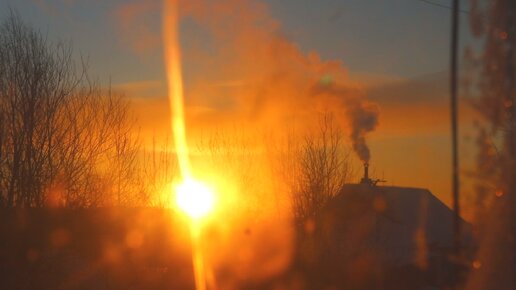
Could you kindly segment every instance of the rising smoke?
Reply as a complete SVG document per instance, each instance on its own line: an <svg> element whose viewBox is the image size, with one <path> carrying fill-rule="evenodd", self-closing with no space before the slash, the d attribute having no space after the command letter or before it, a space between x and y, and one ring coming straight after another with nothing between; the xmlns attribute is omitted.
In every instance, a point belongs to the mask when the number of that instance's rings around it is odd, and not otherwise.
<svg viewBox="0 0 516 290"><path fill-rule="evenodd" d="M331 82L321 82L314 88L313 93L316 97L324 97L331 99L336 99L341 106L340 110L344 112L346 121L349 127L349 136L354 150L362 162L368 163L370 159L370 151L366 141L366 135L375 130L379 123L379 109L376 104L368 101L359 95L351 94L348 89Z"/></svg>
<svg viewBox="0 0 516 290"><path fill-rule="evenodd" d="M196 0L184 2L183 11L185 19L192 20L209 41L196 40L185 43L185 63L192 62L200 73L191 76L191 85L187 91L192 107L203 107L202 114L190 115L195 123L211 124L227 120L241 124L259 124L264 127L284 125L289 122L302 123L307 126L320 112L329 111L334 114L349 131L349 135L354 149L363 162L369 162L370 154L366 141L366 135L377 127L379 110L376 105L364 99L361 90L350 82L345 68L340 60L324 60L315 52L304 52L284 35L279 24L271 15L266 5L259 1L251 0L238 1L228 0L220 1Z"/></svg>
<svg viewBox="0 0 516 290"><path fill-rule="evenodd" d="M353 144L353 148L363 162L369 163L370 158L370 151L366 142L366 134L373 131L378 124L378 107L374 104L363 102L356 102L348 103L347 112L352 129L350 136Z"/></svg>

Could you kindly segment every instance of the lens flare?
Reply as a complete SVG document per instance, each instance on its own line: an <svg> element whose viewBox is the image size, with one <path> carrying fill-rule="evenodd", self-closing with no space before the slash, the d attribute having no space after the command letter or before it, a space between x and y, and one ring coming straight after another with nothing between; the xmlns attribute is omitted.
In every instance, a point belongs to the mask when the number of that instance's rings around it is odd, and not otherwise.
<svg viewBox="0 0 516 290"><path fill-rule="evenodd" d="M212 191L208 187L201 183L197 181L191 179L179 184L176 188L176 203L180 208L183 211L187 214L193 219L197 219L201 218L205 216L212 210L214 203L214 196Z"/></svg>
<svg viewBox="0 0 516 290"><path fill-rule="evenodd" d="M191 171L188 146L186 139L184 109L183 82L181 68L181 52L179 43L178 10L178 0L164 0L163 19L163 28L164 56L167 75L167 80L171 119L171 124L179 166L184 181L191 176Z"/></svg>
<svg viewBox="0 0 516 290"><path fill-rule="evenodd" d="M214 200L212 192L206 188L203 184L193 180L188 148L186 137L183 88L183 83L181 69L181 52L179 42L178 0L164 0L163 5L163 25L162 29L164 46L164 56L167 75L167 81L171 118L171 127L174 138L176 154L178 159L179 167L183 183L177 187L176 196L177 205L192 218L191 230L192 238L192 255L194 270L195 284L196 290L206 290L206 276L202 248L201 246L199 221L204 216L212 209Z"/></svg>

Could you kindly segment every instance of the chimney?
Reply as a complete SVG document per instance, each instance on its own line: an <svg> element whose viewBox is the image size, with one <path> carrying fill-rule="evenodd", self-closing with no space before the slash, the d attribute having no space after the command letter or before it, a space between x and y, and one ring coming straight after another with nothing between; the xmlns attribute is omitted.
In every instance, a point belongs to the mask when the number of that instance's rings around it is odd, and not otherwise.
<svg viewBox="0 0 516 290"><path fill-rule="evenodd" d="M383 183L386 182L385 180L381 179L370 179L369 176L369 164L370 163L366 162L364 164L364 175L360 182L362 184L370 185L371 186L375 186L379 183Z"/></svg>
<svg viewBox="0 0 516 290"><path fill-rule="evenodd" d="M368 171L369 165L366 161L364 164L364 175L362 179L361 178L361 183L364 184L369 184L369 185L373 184L372 180L369 177Z"/></svg>

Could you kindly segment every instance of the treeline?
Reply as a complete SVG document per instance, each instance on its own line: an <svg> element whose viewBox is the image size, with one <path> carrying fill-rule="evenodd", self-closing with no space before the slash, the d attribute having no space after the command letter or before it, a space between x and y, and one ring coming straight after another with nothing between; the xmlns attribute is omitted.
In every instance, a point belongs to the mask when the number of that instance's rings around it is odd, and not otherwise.
<svg viewBox="0 0 516 290"><path fill-rule="evenodd" d="M52 43L22 21L16 12L12 12L0 25L0 207L31 207L52 206L85 207L113 204L125 205L149 203L150 185L142 182L147 178L156 178L157 165L155 159L164 157L143 153L134 129L135 121L130 112L129 102L122 95L101 88L97 82L93 82L88 75L86 63L74 61L71 44L63 42Z"/></svg>

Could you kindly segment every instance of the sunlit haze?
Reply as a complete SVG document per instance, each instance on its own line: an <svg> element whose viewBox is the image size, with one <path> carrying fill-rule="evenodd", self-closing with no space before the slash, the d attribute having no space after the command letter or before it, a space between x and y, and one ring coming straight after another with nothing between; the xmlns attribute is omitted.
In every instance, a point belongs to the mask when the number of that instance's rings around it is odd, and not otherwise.
<svg viewBox="0 0 516 290"><path fill-rule="evenodd" d="M193 219L199 219L208 214L212 211L215 203L215 197L213 192L207 186L200 182L190 179L186 180L175 187L176 198L175 199L178 207L187 214Z"/></svg>
<svg viewBox="0 0 516 290"><path fill-rule="evenodd" d="M311 290L316 289L381 290L514 290L516 271L516 0L10 0L0 0L0 270L0 289L64 289Z"/></svg>

